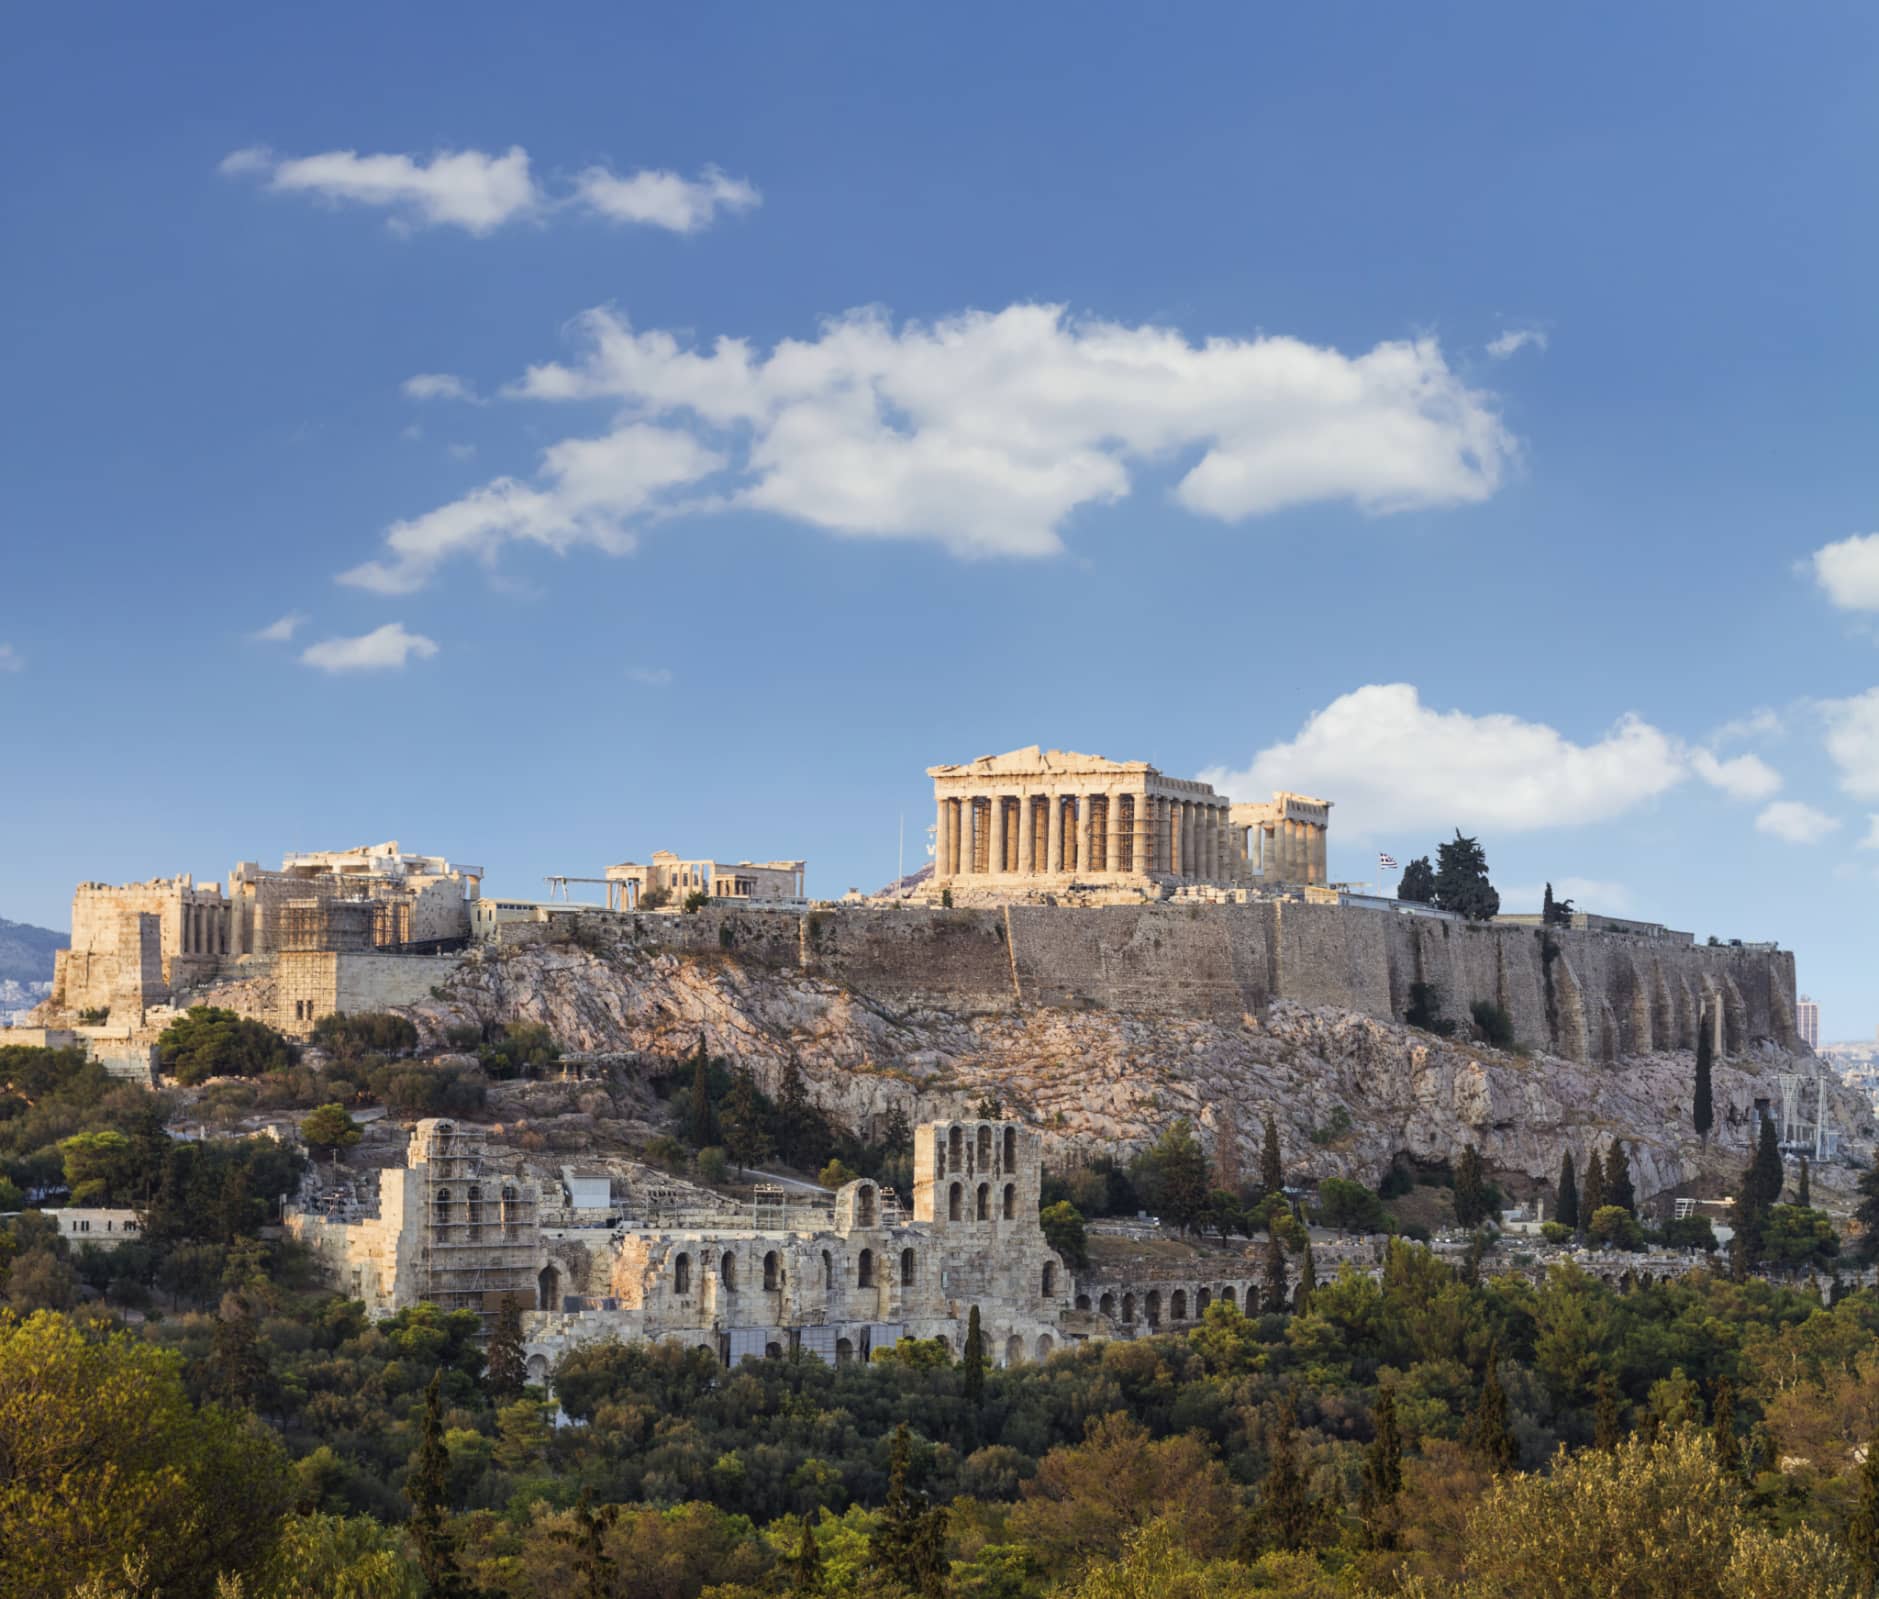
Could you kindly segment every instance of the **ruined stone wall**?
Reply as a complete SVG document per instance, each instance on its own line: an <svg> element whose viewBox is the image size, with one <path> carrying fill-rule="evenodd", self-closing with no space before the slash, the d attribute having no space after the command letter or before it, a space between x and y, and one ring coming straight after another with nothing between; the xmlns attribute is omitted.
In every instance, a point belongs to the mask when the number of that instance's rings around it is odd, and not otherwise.
<svg viewBox="0 0 1879 1599"><path fill-rule="evenodd" d="M315 1019L330 1014L357 1014L413 1004L424 998L455 971L462 957L368 952L283 952L274 961L274 1014L266 1019L288 1035L306 1037Z"/></svg>

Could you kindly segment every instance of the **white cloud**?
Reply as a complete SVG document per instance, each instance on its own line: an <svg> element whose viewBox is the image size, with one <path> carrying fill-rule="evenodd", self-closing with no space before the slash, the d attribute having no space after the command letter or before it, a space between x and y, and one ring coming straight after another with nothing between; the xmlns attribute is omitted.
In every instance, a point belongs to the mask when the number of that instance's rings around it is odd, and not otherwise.
<svg viewBox="0 0 1879 1599"><path fill-rule="evenodd" d="M1172 492L1190 512L1234 522L1305 504L1344 500L1371 514L1481 502L1493 494L1518 450L1487 394L1469 388L1449 369L1435 340L1386 343L1356 357L1284 337L1190 341L1177 330L1069 319L1061 307L1017 305L996 313L968 312L932 324L893 324L883 313L860 310L827 322L813 341L784 340L766 354L737 339L691 349L667 331L638 332L607 309L579 319L588 347L578 363L535 366L508 394L541 400L604 399L620 403L619 451L656 442L667 466L655 475L662 490L722 469L732 474L723 493L684 505L625 495L600 516L615 548L629 514L743 507L775 513L843 536L930 540L961 556L1049 556L1062 550L1062 526L1078 508L1127 496L1135 466L1197 455ZM401 586L414 586L458 544L488 555L505 539L556 529L557 548L578 541L552 509L565 495L505 479L390 531L392 545L434 548L431 558L396 562ZM383 587L381 563L368 563L345 580ZM544 467L553 476L555 451L599 444L577 439L548 452Z"/></svg>
<svg viewBox="0 0 1879 1599"><path fill-rule="evenodd" d="M758 206L761 197L753 185L708 166L695 180L664 170L642 170L620 177L604 166L588 167L561 193L551 193L534 177L526 150L517 145L500 156L477 150L440 151L427 158L398 153L362 154L353 150L337 150L300 158L282 158L260 145L231 153L218 166L224 176L263 178L270 190L310 194L335 203L348 202L388 211L395 227L455 226L480 237L515 221L538 219L569 206L612 220L649 225L684 234L700 231L724 215Z"/></svg>
<svg viewBox="0 0 1879 1599"><path fill-rule="evenodd" d="M674 675L670 668L654 667L630 667L625 674L630 681L647 687L667 687L674 681Z"/></svg>
<svg viewBox="0 0 1879 1599"><path fill-rule="evenodd" d="M329 672L402 668L410 657L426 659L436 655L438 647L429 637L408 632L400 623L389 623L361 636L328 639L307 648L299 658L305 664Z"/></svg>
<svg viewBox="0 0 1879 1599"><path fill-rule="evenodd" d="M1811 558L1815 579L1835 607L1846 610L1879 611L1879 533L1852 536L1818 549Z"/></svg>
<svg viewBox="0 0 1879 1599"><path fill-rule="evenodd" d="M1548 346L1548 335L1541 329L1524 328L1505 330L1486 345L1487 353L1496 360L1506 360L1525 348L1531 347L1543 353Z"/></svg>
<svg viewBox="0 0 1879 1599"><path fill-rule="evenodd" d="M1619 815L1678 785L1690 772L1687 754L1676 740L1634 715L1624 716L1594 744L1575 744L1550 726L1505 714L1475 715L1426 707L1414 686L1402 683L1359 687L1311 716L1294 739L1262 749L1244 770L1213 769L1201 775L1215 787L1242 799L1263 799L1279 788L1318 794L1333 800L1340 835L1372 836L1382 830L1477 829L1511 832L1595 822Z"/></svg>
<svg viewBox="0 0 1879 1599"><path fill-rule="evenodd" d="M1783 720L1773 709L1759 708L1746 716L1725 722L1714 731L1711 740L1712 745L1720 745L1731 741L1781 736L1785 731Z"/></svg>
<svg viewBox="0 0 1879 1599"><path fill-rule="evenodd" d="M1766 799L1782 788L1783 779L1769 764L1754 754L1745 754L1727 759L1720 758L1708 749L1691 750L1689 757L1692 770L1699 778L1735 798L1752 801Z"/></svg>
<svg viewBox="0 0 1879 1599"><path fill-rule="evenodd" d="M11 643L0 643L0 671L9 672L17 672L24 669L25 661Z"/></svg>
<svg viewBox="0 0 1879 1599"><path fill-rule="evenodd" d="M1868 849L1879 849L1879 814L1869 813L1868 818L1868 830L1866 835L1860 842L1858 847L1863 850Z"/></svg>
<svg viewBox="0 0 1879 1599"><path fill-rule="evenodd" d="M1797 801L1778 801L1766 807L1757 817L1755 823L1757 830L1794 844L1818 843L1840 827L1837 819L1813 807Z"/></svg>
<svg viewBox="0 0 1879 1599"><path fill-rule="evenodd" d="M1818 702L1816 707L1826 724L1826 750L1839 771L1841 791L1859 799L1879 799L1879 686L1854 697Z"/></svg>
<svg viewBox="0 0 1879 1599"><path fill-rule="evenodd" d="M480 235L537 212L543 204L525 150L516 145L499 157L478 150L440 151L427 160L402 154L361 154L351 150L338 150L301 158L278 158L262 147L239 151L222 161L220 170L227 175L265 176L271 190L311 194L335 202L350 202L389 211L394 222L402 226L448 225Z"/></svg>
<svg viewBox="0 0 1879 1599"><path fill-rule="evenodd" d="M457 375L448 373L421 373L408 378L401 386L401 392L408 398L421 401L437 399L455 400L475 404L483 403L471 384Z"/></svg>
<svg viewBox="0 0 1879 1599"><path fill-rule="evenodd" d="M301 613L291 612L251 634L251 639L260 642L288 642L307 618Z"/></svg>
<svg viewBox="0 0 1879 1599"><path fill-rule="evenodd" d="M749 182L731 178L714 168L707 168L697 180L688 180L670 171L643 170L622 178L599 166L586 169L576 178L575 194L588 209L608 219L652 225L685 235L711 225L720 210L736 213L759 205L761 196Z"/></svg>
<svg viewBox="0 0 1879 1599"><path fill-rule="evenodd" d="M544 450L540 488L503 476L444 506L392 526L385 537L391 559L370 561L341 574L340 582L392 595L420 589L442 562L463 554L491 562L506 541L536 542L560 553L583 543L614 554L629 552L635 542L627 520L660 504L667 491L697 482L723 466L722 458L686 433L630 422L601 437L566 439Z"/></svg>
<svg viewBox="0 0 1879 1599"><path fill-rule="evenodd" d="M446 445L446 451L454 459L461 462L466 462L474 458L477 446L473 443L463 442L453 442Z"/></svg>

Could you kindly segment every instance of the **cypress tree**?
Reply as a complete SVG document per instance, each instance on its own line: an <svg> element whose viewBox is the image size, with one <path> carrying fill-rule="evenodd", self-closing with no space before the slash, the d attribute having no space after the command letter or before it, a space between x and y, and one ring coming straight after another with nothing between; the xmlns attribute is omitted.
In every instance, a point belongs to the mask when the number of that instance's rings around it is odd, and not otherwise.
<svg viewBox="0 0 1879 1599"><path fill-rule="evenodd" d="M1733 1218L1737 1238L1742 1240L1743 1262L1748 1269L1760 1262L1762 1231L1768 1209L1778 1201L1784 1181L1784 1171L1773 1120L1764 1114L1761 1119L1756 1152L1742 1178Z"/></svg>
<svg viewBox="0 0 1879 1599"><path fill-rule="evenodd" d="M1717 1379L1712 1414L1712 1435L1719 1465L1727 1474L1740 1475L1742 1468L1742 1450L1735 1430L1733 1391L1728 1378L1724 1376Z"/></svg>
<svg viewBox="0 0 1879 1599"><path fill-rule="evenodd" d="M1614 1449L1621 1440L1623 1433L1614 1385L1608 1373L1601 1371L1595 1386L1594 1447L1603 1450Z"/></svg>
<svg viewBox="0 0 1879 1599"><path fill-rule="evenodd" d="M577 1591L578 1599L610 1599L614 1592L613 1574L615 1563L605 1550L605 1536L615 1520L618 1507L610 1505L597 1512L593 1506L591 1487L584 1485L574 1509Z"/></svg>
<svg viewBox="0 0 1879 1599"><path fill-rule="evenodd" d="M1853 1212L1859 1231L1848 1253L1859 1265L1870 1265L1879 1259L1879 1155L1875 1155L1874 1164L1857 1180L1856 1187L1862 1198Z"/></svg>
<svg viewBox="0 0 1879 1599"><path fill-rule="evenodd" d="M1550 881L1545 884L1542 909L1542 928L1550 928L1556 920L1555 903L1552 886Z"/></svg>
<svg viewBox="0 0 1879 1599"><path fill-rule="evenodd" d="M1301 1260L1299 1281L1294 1294L1293 1307L1296 1313L1302 1315L1309 1311L1311 1300L1317 1289L1317 1283L1314 1259L1310 1242L1307 1237Z"/></svg>
<svg viewBox="0 0 1879 1599"><path fill-rule="evenodd" d="M982 1403L986 1360L979 1307L975 1303L970 1310L963 1355L963 1395L966 1403L975 1414Z"/></svg>
<svg viewBox="0 0 1879 1599"><path fill-rule="evenodd" d="M1636 1215L1636 1197L1629 1166L1629 1156L1622 1139L1614 1141L1608 1154L1605 1169L1606 1204L1620 1206L1631 1214Z"/></svg>
<svg viewBox="0 0 1879 1599"><path fill-rule="evenodd" d="M425 1405L419 1447L404 1489L412 1508L407 1529L428 1594L453 1598L466 1592L457 1567L454 1543L448 1524L448 1477L449 1453L442 1434L441 1369L434 1374L425 1392Z"/></svg>
<svg viewBox="0 0 1879 1599"><path fill-rule="evenodd" d="M1466 1228L1478 1227L1487 1218L1488 1208L1481 1158L1475 1146L1471 1142L1465 1148L1456 1166L1454 1178L1454 1212L1457 1225Z"/></svg>
<svg viewBox="0 0 1879 1599"><path fill-rule="evenodd" d="M1387 1549L1395 1544L1394 1508L1402 1487L1402 1441L1397 1424L1393 1384L1382 1383L1373 1415L1374 1436L1363 1455L1359 1507L1367 1541L1372 1548Z"/></svg>
<svg viewBox="0 0 1879 1599"><path fill-rule="evenodd" d="M1313 1513L1305 1478L1297 1457L1296 1414L1293 1402L1288 1398L1282 1402L1277 1426L1271 1439L1269 1470L1259 1492L1268 1544L1280 1550L1295 1551L1305 1548L1311 1537Z"/></svg>
<svg viewBox="0 0 1879 1599"><path fill-rule="evenodd" d="M1711 1072L1713 1050L1711 1030L1706 1006L1699 1013L1698 1033L1695 1056L1695 1076L1693 1106L1693 1125L1705 1145L1714 1121Z"/></svg>
<svg viewBox="0 0 1879 1599"><path fill-rule="evenodd" d="M748 1068L740 1068L736 1071L726 1102L723 1119L723 1136L725 1151L735 1165L741 1181L746 1168L767 1158L771 1150L771 1140L755 1080Z"/></svg>
<svg viewBox="0 0 1879 1599"><path fill-rule="evenodd" d="M1265 1117L1261 1161L1261 1182L1263 1191L1268 1196L1282 1192L1284 1184L1280 1145L1273 1117L1269 1114Z"/></svg>
<svg viewBox="0 0 1879 1599"><path fill-rule="evenodd" d="M1860 1469L1858 1502L1847 1533L1849 1547L1869 1582L1879 1577L1879 1431L1868 1438Z"/></svg>
<svg viewBox="0 0 1879 1599"><path fill-rule="evenodd" d="M1564 1153L1556 1189L1555 1220L1562 1225L1577 1229L1580 1217L1580 1201L1573 1157L1569 1149Z"/></svg>
<svg viewBox="0 0 1879 1599"><path fill-rule="evenodd" d="M716 1121L709 1091L709 1065L701 1033L692 1057L692 1079L688 1112L688 1136L695 1148L701 1149L715 1144Z"/></svg>
<svg viewBox="0 0 1879 1599"><path fill-rule="evenodd" d="M1284 1313L1290 1305L1284 1249L1275 1227L1269 1227L1266 1252L1263 1309L1269 1313Z"/></svg>
<svg viewBox="0 0 1879 1599"><path fill-rule="evenodd" d="M1598 1209L1607 1203L1604 1170L1599 1152L1594 1148L1588 1160L1579 1195L1579 1230L1583 1233L1590 1225Z"/></svg>
<svg viewBox="0 0 1879 1599"><path fill-rule="evenodd" d="M239 1293L224 1294L213 1330L210 1358L211 1386L216 1396L228 1405L255 1408L261 1404L269 1386L269 1365L257 1331L255 1315L246 1297Z"/></svg>
<svg viewBox="0 0 1879 1599"><path fill-rule="evenodd" d="M1498 1374L1499 1352L1496 1344L1490 1349L1481 1392L1470 1430L1470 1442L1488 1469L1496 1475L1514 1469L1518 1459L1518 1446L1510 1427L1508 1402Z"/></svg>
<svg viewBox="0 0 1879 1599"><path fill-rule="evenodd" d="M798 1596L812 1596L820 1590L822 1583L822 1556L814 1531L814 1513L803 1515L800 1538L793 1565L792 1594Z"/></svg>
<svg viewBox="0 0 1879 1599"><path fill-rule="evenodd" d="M520 1395L526 1383L526 1370L520 1300L512 1293L503 1297L487 1348L484 1383L486 1391L493 1400L511 1399Z"/></svg>
<svg viewBox="0 0 1879 1599"><path fill-rule="evenodd" d="M918 1514L907 1480L911 1462L911 1431L904 1420L896 1428L890 1445L889 1484L880 1519L870 1536L870 1560L877 1570L896 1580L902 1578L908 1569Z"/></svg>
<svg viewBox="0 0 1879 1599"><path fill-rule="evenodd" d="M1811 1182L1809 1161L1805 1155L1800 1157L1796 1196L1796 1204L1802 1208L1811 1208Z"/></svg>

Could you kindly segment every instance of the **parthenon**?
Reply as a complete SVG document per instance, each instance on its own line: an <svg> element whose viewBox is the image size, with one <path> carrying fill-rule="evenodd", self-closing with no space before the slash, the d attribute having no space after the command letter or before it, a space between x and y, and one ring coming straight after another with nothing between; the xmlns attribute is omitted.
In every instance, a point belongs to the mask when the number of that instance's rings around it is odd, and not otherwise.
<svg viewBox="0 0 1879 1599"><path fill-rule="evenodd" d="M1268 803L1236 805L1201 781L1169 777L1145 761L1126 762L1034 746L965 763L928 768L937 803L935 878L942 883L1013 890L1087 882L1146 890L1186 884L1261 885L1324 883L1330 802L1283 792Z"/></svg>

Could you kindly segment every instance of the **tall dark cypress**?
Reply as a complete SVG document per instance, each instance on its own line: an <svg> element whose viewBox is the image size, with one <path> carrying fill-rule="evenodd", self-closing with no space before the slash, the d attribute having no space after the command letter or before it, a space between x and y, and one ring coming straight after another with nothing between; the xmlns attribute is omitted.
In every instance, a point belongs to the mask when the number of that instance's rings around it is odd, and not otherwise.
<svg viewBox="0 0 1879 1599"><path fill-rule="evenodd" d="M1260 1507L1263 1512L1265 1540L1271 1547L1291 1551L1303 1549L1311 1539L1314 1516L1305 1478L1297 1456L1296 1411L1290 1398L1282 1402L1278 1423L1270 1441L1270 1460L1267 1475L1260 1487Z"/></svg>
<svg viewBox="0 0 1879 1599"><path fill-rule="evenodd" d="M1714 1112L1711 1080L1713 1047L1707 1007L1699 1013L1698 1034L1695 1055L1695 1075L1693 1105L1693 1126L1705 1144L1714 1123Z"/></svg>
<svg viewBox="0 0 1879 1599"><path fill-rule="evenodd" d="M1308 1312L1312 1298L1318 1288L1311 1242L1307 1239L1302 1253L1299 1280L1293 1296L1293 1307L1296 1313L1302 1315Z"/></svg>
<svg viewBox="0 0 1879 1599"><path fill-rule="evenodd" d="M970 1310L963 1355L963 1396L967 1405L976 1413L983 1400L986 1358L979 1306L974 1304Z"/></svg>
<svg viewBox="0 0 1879 1599"><path fill-rule="evenodd" d="M1499 1353L1497 1345L1490 1349L1481 1392L1470 1428L1470 1443L1490 1471L1499 1474L1513 1469L1518 1462L1518 1446L1511 1429L1508 1403L1499 1376Z"/></svg>
<svg viewBox="0 0 1879 1599"><path fill-rule="evenodd" d="M1712 1411L1712 1435L1719 1464L1726 1473L1738 1476L1742 1469L1742 1456L1741 1445L1735 1429L1733 1389L1728 1377L1724 1376L1717 1379Z"/></svg>
<svg viewBox="0 0 1879 1599"><path fill-rule="evenodd" d="M1605 1204L1618 1206L1636 1215L1636 1197L1630 1170L1628 1153L1622 1139L1614 1141L1607 1156L1605 1168Z"/></svg>
<svg viewBox="0 0 1879 1599"><path fill-rule="evenodd" d="M1604 1170L1599 1152L1594 1148L1588 1160L1579 1195L1579 1227L1582 1232L1590 1226L1596 1215L1596 1211L1607 1203Z"/></svg>
<svg viewBox="0 0 1879 1599"><path fill-rule="evenodd" d="M1283 1168L1279 1141L1273 1117L1269 1114L1265 1117L1261 1161L1261 1184L1266 1195L1278 1194L1283 1190Z"/></svg>
<svg viewBox="0 0 1879 1599"><path fill-rule="evenodd" d="M692 1058L692 1079L688 1112L688 1135L695 1148L704 1148L715 1144L715 1117L709 1091L709 1066L701 1033Z"/></svg>
<svg viewBox="0 0 1879 1599"><path fill-rule="evenodd" d="M815 1513L804 1514L799 1542L793 1565L791 1593L799 1599L807 1599L820 1591L822 1584L823 1561L819 1545L815 1536Z"/></svg>
<svg viewBox="0 0 1879 1599"><path fill-rule="evenodd" d="M1269 1227L1265 1259L1264 1295L1262 1308L1269 1313L1284 1313L1289 1307L1289 1295L1284 1248L1275 1227Z"/></svg>
<svg viewBox="0 0 1879 1599"><path fill-rule="evenodd" d="M1810 1166L1807 1158L1804 1154L1800 1158L1796 1189L1796 1204L1803 1208L1811 1208L1811 1181Z"/></svg>
<svg viewBox="0 0 1879 1599"><path fill-rule="evenodd" d="M1577 1229L1580 1218L1580 1198L1572 1153L1568 1150L1563 1155L1556 1191L1554 1219L1563 1226Z"/></svg>
<svg viewBox="0 0 1879 1599"><path fill-rule="evenodd" d="M577 1590L577 1599L610 1599L614 1592L613 1575L616 1563L606 1551L605 1537L617 1514L617 1507L610 1505L597 1512L593 1504L591 1487L584 1485L574 1510Z"/></svg>
<svg viewBox="0 0 1879 1599"><path fill-rule="evenodd" d="M1359 1507L1366 1542L1373 1548L1386 1549L1395 1545L1395 1508L1402 1486L1402 1439L1398 1428L1393 1384L1381 1383L1373 1417L1374 1435L1364 1454L1361 1472Z"/></svg>
<svg viewBox="0 0 1879 1599"><path fill-rule="evenodd" d="M1848 1528L1848 1545L1869 1583L1879 1576L1879 1431L1867 1439L1864 1459L1860 1467L1858 1501Z"/></svg>
<svg viewBox="0 0 1879 1599"><path fill-rule="evenodd" d="M440 1369L432 1378L425 1392L425 1405L419 1447L404 1490L413 1510L406 1526L428 1594L443 1599L454 1599L465 1591L457 1565L455 1548L448 1522L448 1479L449 1453L443 1437Z"/></svg>
<svg viewBox="0 0 1879 1599"><path fill-rule="evenodd" d="M1603 1450L1614 1449L1621 1440L1623 1432L1615 1389L1609 1373L1601 1372L1595 1386L1594 1447Z"/></svg>
<svg viewBox="0 0 1879 1599"><path fill-rule="evenodd" d="M526 1370L520 1298L511 1292L503 1297L486 1351L484 1386L491 1398L497 1400L511 1399L521 1394L526 1382Z"/></svg>

